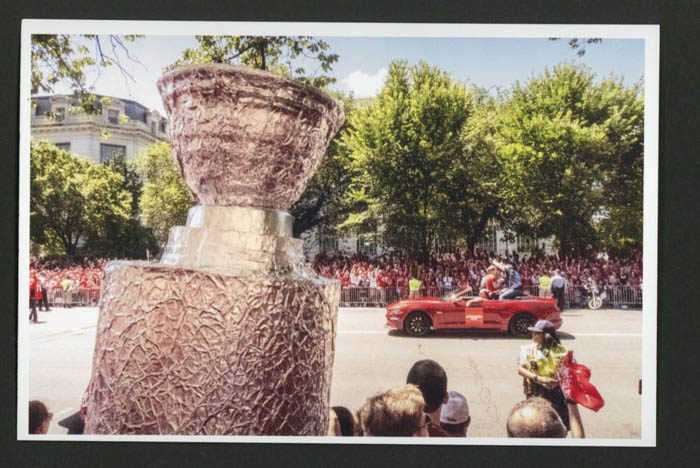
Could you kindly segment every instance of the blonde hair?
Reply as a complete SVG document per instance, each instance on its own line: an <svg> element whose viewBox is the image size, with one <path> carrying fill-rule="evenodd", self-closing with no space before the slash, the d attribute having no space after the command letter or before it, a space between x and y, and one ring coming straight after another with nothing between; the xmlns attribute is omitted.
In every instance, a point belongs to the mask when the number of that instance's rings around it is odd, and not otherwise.
<svg viewBox="0 0 700 468"><path fill-rule="evenodd" d="M412 436L419 431L425 419L424 410L425 404L422 394L417 386L410 384L401 387L380 392L369 398L358 411L358 419L364 436Z"/></svg>

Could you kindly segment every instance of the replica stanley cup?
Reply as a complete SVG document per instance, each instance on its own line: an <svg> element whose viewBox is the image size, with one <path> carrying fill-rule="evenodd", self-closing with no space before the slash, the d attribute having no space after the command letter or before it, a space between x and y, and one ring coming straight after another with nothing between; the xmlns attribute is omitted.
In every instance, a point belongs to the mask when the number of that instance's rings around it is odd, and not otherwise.
<svg viewBox="0 0 700 468"><path fill-rule="evenodd" d="M173 227L161 263L116 261L108 263L103 283L85 433L118 434L252 435L325 435L327 429L339 283L318 277L304 262L301 240L292 238L292 220L286 210L299 198L320 163L329 142L345 118L337 103L321 92L289 79L247 68L212 64L178 68L165 74L157 83L169 118L170 140L185 181L199 203L189 211L187 226Z"/></svg>

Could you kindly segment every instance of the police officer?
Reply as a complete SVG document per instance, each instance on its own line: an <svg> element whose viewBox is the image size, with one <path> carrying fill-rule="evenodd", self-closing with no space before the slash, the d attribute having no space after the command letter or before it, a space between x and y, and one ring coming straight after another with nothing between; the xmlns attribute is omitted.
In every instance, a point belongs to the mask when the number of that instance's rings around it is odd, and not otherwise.
<svg viewBox="0 0 700 468"><path fill-rule="evenodd" d="M551 291L553 297L557 299L557 305L560 311L564 311L565 293L566 283L566 279L561 275L559 270L554 270L554 274L551 279L550 284Z"/></svg>
<svg viewBox="0 0 700 468"><path fill-rule="evenodd" d="M551 279L545 270L539 278L539 297L548 297L550 290L550 285Z"/></svg>
<svg viewBox="0 0 700 468"><path fill-rule="evenodd" d="M420 290L423 283L418 279L417 275L414 270L411 276L411 278L409 281L409 298L415 298L420 297Z"/></svg>
<svg viewBox="0 0 700 468"><path fill-rule="evenodd" d="M526 398L541 397L549 401L560 417L569 431L569 414L566 401L558 381L557 372L560 363L568 353L568 349L561 344L554 325L551 321L541 320L532 327L527 328L533 333L531 344L521 347L518 363L517 373L523 377L523 387Z"/></svg>

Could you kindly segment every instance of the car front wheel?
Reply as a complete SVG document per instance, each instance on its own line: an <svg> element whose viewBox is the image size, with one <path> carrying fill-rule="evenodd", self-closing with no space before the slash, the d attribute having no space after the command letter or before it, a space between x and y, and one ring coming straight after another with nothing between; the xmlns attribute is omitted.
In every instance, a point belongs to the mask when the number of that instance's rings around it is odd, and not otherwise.
<svg viewBox="0 0 700 468"><path fill-rule="evenodd" d="M430 331L431 327L431 322L429 317L423 312L412 312L405 320L404 325L404 329L407 334L418 337L427 335Z"/></svg>

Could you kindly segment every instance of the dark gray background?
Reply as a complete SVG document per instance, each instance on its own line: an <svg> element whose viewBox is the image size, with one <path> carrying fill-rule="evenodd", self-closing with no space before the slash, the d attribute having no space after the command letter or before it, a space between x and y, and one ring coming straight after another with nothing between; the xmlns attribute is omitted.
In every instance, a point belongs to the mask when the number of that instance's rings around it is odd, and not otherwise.
<svg viewBox="0 0 700 468"><path fill-rule="evenodd" d="M0 108L3 112L2 157L0 161L0 209L6 221L0 235L2 274L0 285L3 306L0 347L1 394L0 466L88 466L92 467L261 466L401 466L440 467L557 466L696 466L699 444L696 439L700 412L697 405L700 316L697 281L698 237L700 230L700 206L697 187L700 171L698 116L700 112L697 89L699 82L700 9L696 1L647 1L551 0L529 1L483 0L453 1L422 1L352 0L337 6L325 1L273 0L212 2L163 0L83 1L0 0L0 35L2 39ZM18 206L19 72L20 30L21 18L80 19L266 21L428 22L435 23L567 23L590 24L661 24L659 281L658 434L656 449L618 448L461 447L271 444L227 444L16 442L17 222Z"/></svg>

